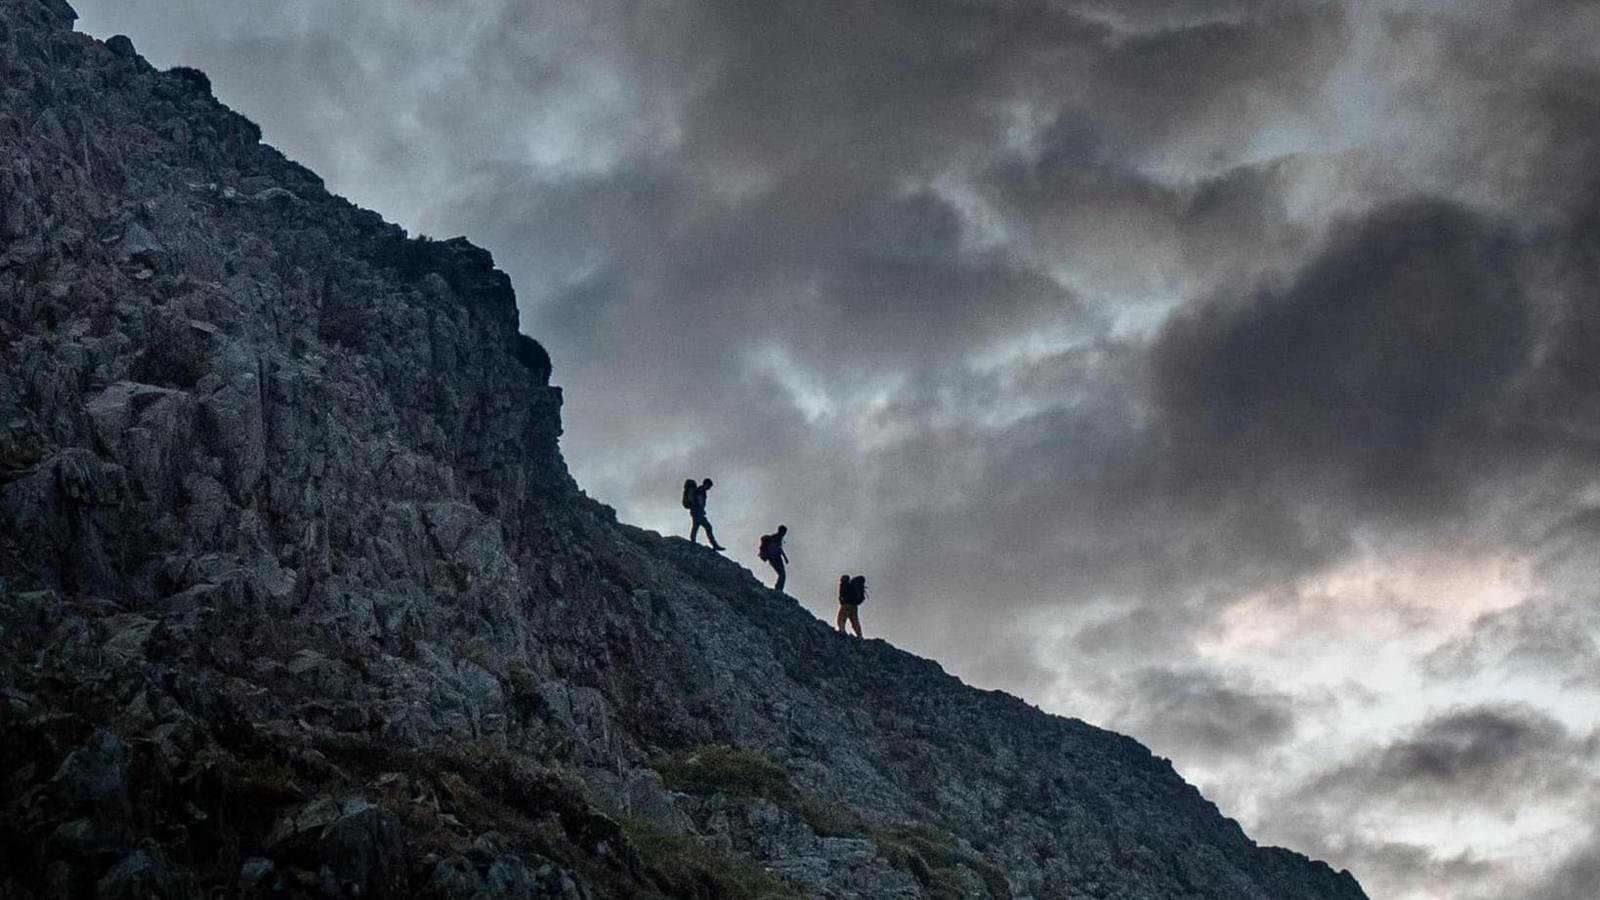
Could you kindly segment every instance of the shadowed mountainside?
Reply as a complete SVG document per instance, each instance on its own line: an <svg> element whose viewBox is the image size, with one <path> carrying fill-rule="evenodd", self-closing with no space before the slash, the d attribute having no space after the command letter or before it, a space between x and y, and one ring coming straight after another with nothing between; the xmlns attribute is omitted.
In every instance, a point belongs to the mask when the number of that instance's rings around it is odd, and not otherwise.
<svg viewBox="0 0 1600 900"><path fill-rule="evenodd" d="M121 36L102 43L75 32L64 0L0 0L0 741L0 895L20 897L663 897L1362 898L1354 878L1285 850L1259 847L1162 761L1132 740L961 684L935 665L877 641L851 642L711 551L621 524L573 484L557 449L560 400L543 347L519 333L510 280L466 240L420 240L327 192L318 178L261 142L258 128L217 102L199 71L154 71Z"/></svg>

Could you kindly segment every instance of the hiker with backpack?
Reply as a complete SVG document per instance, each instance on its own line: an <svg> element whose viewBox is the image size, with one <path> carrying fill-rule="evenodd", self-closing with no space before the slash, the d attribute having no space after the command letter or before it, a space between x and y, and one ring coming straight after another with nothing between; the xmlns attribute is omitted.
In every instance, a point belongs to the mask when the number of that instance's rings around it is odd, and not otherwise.
<svg viewBox="0 0 1600 900"><path fill-rule="evenodd" d="M686 479L683 487L682 504L691 514L692 524L690 537L691 543L696 543L699 530L703 527L713 550L721 551L726 548L718 543L706 513L707 495L713 484L712 478L707 477L697 486L692 479Z"/></svg>
<svg viewBox="0 0 1600 900"><path fill-rule="evenodd" d="M837 631L845 635L847 622L853 627L856 638L862 638L862 631L858 614L860 605L865 601L867 594L864 576L841 575L839 583L839 599L840 607L837 619Z"/></svg>
<svg viewBox="0 0 1600 900"><path fill-rule="evenodd" d="M786 579L786 564L788 560L782 544L787 531L786 525L780 524L776 532L761 536L758 546L758 558L768 563L777 572L777 579L773 589L782 592Z"/></svg>

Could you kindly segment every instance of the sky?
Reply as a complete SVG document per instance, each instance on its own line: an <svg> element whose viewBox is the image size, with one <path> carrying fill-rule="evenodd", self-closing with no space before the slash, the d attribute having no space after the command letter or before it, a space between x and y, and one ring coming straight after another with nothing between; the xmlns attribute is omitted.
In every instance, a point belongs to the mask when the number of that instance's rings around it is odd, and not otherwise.
<svg viewBox="0 0 1600 900"><path fill-rule="evenodd" d="M470 236L513 276L524 329L547 345L566 395L564 452L579 483L630 522L686 534L682 479L713 476L710 515L734 557L756 568L756 536L787 523L791 594L830 621L839 573L867 574L866 628L970 681L1140 738L1256 836L1348 867L1379 900L1562 900L1600 896L1600 60L1600 5L1586 0L810 0L476 0L278 0L74 0L89 34L126 33L153 64L203 68L220 96L337 191L420 234Z"/></svg>

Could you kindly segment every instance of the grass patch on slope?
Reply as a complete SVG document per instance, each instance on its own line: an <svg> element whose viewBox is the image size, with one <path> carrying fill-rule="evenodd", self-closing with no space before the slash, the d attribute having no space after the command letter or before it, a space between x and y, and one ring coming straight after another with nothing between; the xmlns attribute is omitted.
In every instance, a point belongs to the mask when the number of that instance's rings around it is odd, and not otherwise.
<svg viewBox="0 0 1600 900"><path fill-rule="evenodd" d="M726 793L742 797L761 797L785 807L795 799L796 792L785 769L758 753L722 745L709 745L692 752L675 754L655 760L650 764L662 777L667 786L677 791L699 795Z"/></svg>
<svg viewBox="0 0 1600 900"><path fill-rule="evenodd" d="M876 828L869 835L875 842L884 858L897 868L910 872L924 887L932 900L959 900L968 896L965 883L958 874L960 867L965 867L976 874L991 898L1010 900L1011 894L1008 881L1000 868L982 856L963 850L949 832L926 826Z"/></svg>
<svg viewBox="0 0 1600 900"><path fill-rule="evenodd" d="M447 818L415 804L401 804L397 810L417 846L444 853L460 847L459 825L476 832L497 831L586 875L599 896L701 900L800 900L800 894L747 858L731 854L702 839L634 816L603 814L581 781L497 746L461 746L435 750L405 748L342 735L324 735L313 745L332 761L368 778L394 771L426 777L448 794L453 815Z"/></svg>
<svg viewBox="0 0 1600 900"><path fill-rule="evenodd" d="M800 900L802 895L785 882L762 869L750 859L725 852L703 839L639 817L621 816L620 820L624 832L643 859L647 860L657 878L673 897L749 898L753 900Z"/></svg>
<svg viewBox="0 0 1600 900"><path fill-rule="evenodd" d="M954 834L930 825L906 826L871 821L846 805L830 802L795 785L784 768L758 752L721 745L710 745L656 759L651 764L671 790L702 796L718 794L765 799L795 815L821 836L862 837L872 840L885 862L914 876L934 900L954 900L968 895L959 870L964 867L976 874L993 900L1011 900L1011 889L1002 869L981 855L962 849Z"/></svg>

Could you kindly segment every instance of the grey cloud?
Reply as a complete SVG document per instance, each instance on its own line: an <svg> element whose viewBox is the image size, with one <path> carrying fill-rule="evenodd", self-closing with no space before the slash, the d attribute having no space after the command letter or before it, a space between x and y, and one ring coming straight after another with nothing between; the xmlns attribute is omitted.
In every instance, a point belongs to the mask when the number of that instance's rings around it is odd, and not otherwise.
<svg viewBox="0 0 1600 900"><path fill-rule="evenodd" d="M1418 150L1428 156L1427 165L1398 172L1380 163L1387 176L1379 190L1392 193L1402 181L1416 190L1511 207L1526 216L1544 216L1568 206L1576 189L1593 183L1593 161L1600 143L1595 126L1600 104L1595 88L1600 66L1592 51L1600 16L1567 0L1509 0L1444 10L1431 4L1396 4L1383 15L1379 36L1365 64L1380 73L1387 93L1372 97L1374 123L1387 156L1404 157Z"/></svg>
<svg viewBox="0 0 1600 900"><path fill-rule="evenodd" d="M1284 4L1270 0L1077 0L1074 6L1093 18L1113 23L1118 29L1130 32L1157 31L1213 22L1229 23L1282 11Z"/></svg>
<svg viewBox="0 0 1600 900"><path fill-rule="evenodd" d="M1139 298L1210 290L1296 264L1316 234L1291 218L1283 200L1303 165L1291 159L1244 165L1178 183L1167 183L1140 172L1105 148L1092 132L1092 114L1077 112L1066 115L1047 130L1035 155L1015 155L999 161L983 179L987 195L1017 222L1021 245L1030 256L1071 270L1085 286L1107 294L1118 306L1139 302Z"/></svg>
<svg viewBox="0 0 1600 900"><path fill-rule="evenodd" d="M1345 10L1336 3L1285 7L1232 22L1210 22L1139 35L1117 45L1103 60L1095 82L1102 107L1124 145L1143 157L1159 161L1171 142L1182 142L1187 154L1225 165L1238 165L1249 145L1239 139L1241 132L1255 134L1281 120L1304 113L1348 48L1349 34Z"/></svg>
<svg viewBox="0 0 1600 900"><path fill-rule="evenodd" d="M1297 727L1296 699L1288 695L1227 679L1215 672L1201 669L1170 670L1148 669L1136 673L1119 686L1117 693L1129 699L1124 709L1113 719L1115 726L1153 745L1159 752L1178 758L1212 762L1221 759L1238 760L1256 756L1292 738Z"/></svg>
<svg viewBox="0 0 1600 900"><path fill-rule="evenodd" d="M1600 830L1591 834L1588 841L1559 861L1553 870L1522 887L1522 896L1539 898L1543 900L1588 900L1600 894Z"/></svg>
<svg viewBox="0 0 1600 900"><path fill-rule="evenodd" d="M1434 678L1444 680L1468 677L1481 671L1514 672L1526 674L1561 672L1567 688L1600 687L1600 619L1595 612L1592 598L1541 598L1483 616L1474 622L1469 635L1440 646L1422 659L1422 669Z"/></svg>
<svg viewBox="0 0 1600 900"><path fill-rule="evenodd" d="M1600 287L1600 176L1593 167L1584 175L1591 180L1571 203L1545 240L1551 299L1542 323L1546 334L1545 359L1530 386L1530 406L1552 434L1573 447L1587 465L1600 459L1600 439L1594 424L1600 421L1600 368L1592 364L1600 348L1600 327L1594 316L1593 298ZM1589 159L1600 159L1600 148Z"/></svg>
<svg viewBox="0 0 1600 900"><path fill-rule="evenodd" d="M1391 816L1442 818L1470 822L1484 816L1509 822L1529 810L1576 812L1579 822L1597 785L1595 762L1600 749L1600 736L1574 732L1539 709L1520 704L1489 704L1450 710L1433 716L1387 745L1375 746L1295 786L1268 796L1257 830L1271 840L1284 841L1363 873L1364 883L1380 885L1389 892L1449 890L1450 896L1476 900L1498 900L1505 897L1589 896L1582 893L1566 893L1592 876L1590 849L1579 834L1569 859L1551 864L1533 886L1522 874L1528 861L1475 852L1443 852L1430 845L1387 839Z"/></svg>
<svg viewBox="0 0 1600 900"><path fill-rule="evenodd" d="M1160 417L1152 428L1114 412L1143 402L1134 386L1103 407L1089 402L1040 414L981 444L986 463L963 477L980 508L949 509L948 500L900 514L895 531L907 537L891 558L922 552L949 554L975 532L999 538L979 545L988 562L973 560L974 571L1010 571L1013 589L1039 573L1075 593L1119 593L1158 600L1156 606L1128 610L1130 642L1108 642L1110 622L1085 630L1079 646L1127 648L1161 632L1137 621L1170 622L1178 632L1192 624L1156 611L1229 596L1324 566L1346 551L1349 531L1358 521L1395 528L1446 527L1469 520L1477 504L1542 460L1562 460L1569 452L1527 405L1543 311L1524 291L1536 249L1513 229L1454 205L1417 202L1387 207L1334 229L1323 251L1290 277L1237 298L1224 296L1177 315L1147 352L1150 396ZM1098 372L1101 384L1129 376L1115 368ZM1014 604L1035 594L1013 590ZM938 452L958 452L946 439Z"/></svg>
<svg viewBox="0 0 1600 900"><path fill-rule="evenodd" d="M1452 900L1504 900L1509 896L1544 897L1537 894L1509 895L1502 892L1514 878L1507 864L1466 853L1442 854L1424 844L1400 841L1368 840L1344 836L1338 822L1331 820L1309 819L1299 823L1298 830L1278 832L1278 840L1290 840L1296 846L1359 873L1369 892L1380 884L1386 893L1373 896L1404 896L1413 892L1426 896L1448 885Z"/></svg>
<svg viewBox="0 0 1600 900"><path fill-rule="evenodd" d="M1178 444L1194 455L1180 462L1183 480L1203 490L1232 494L1236 485L1216 486L1216 479L1273 480L1274 489L1347 500L1369 513L1405 515L1454 511L1477 478L1504 458L1498 417L1532 352L1530 315L1517 272L1521 262L1515 236L1459 207L1419 201L1386 208L1337 230L1328 247L1283 287L1268 285L1243 301L1223 297L1179 314L1168 325L1152 352L1155 392Z"/></svg>
<svg viewBox="0 0 1600 900"><path fill-rule="evenodd" d="M1029 582L1064 585L1066 594L1151 598L1081 631L1075 650L1129 660L1166 648L1162 633L1182 634L1201 621L1194 609L1328 564L1347 549L1348 527L1363 518L1409 523L1459 515L1500 466L1521 466L1502 430L1500 409L1531 354L1530 313L1515 274L1522 263L1517 239L1505 230L1448 204L1411 204L1387 209L1335 231L1325 251L1282 286L1269 285L1242 301L1222 299L1182 315L1161 334L1147 356L1136 350L1107 351L1099 358L1115 362L1062 384L1098 383L1094 400L1049 409L1015 424L1002 435L945 435L936 443L907 447L898 469L937 473L938 462L914 454L983 460L956 479L967 487L961 496L929 496L896 515L891 560L925 558L926 581L977 591L948 572L1007 572L1008 608L1048 602ZM1143 404L1144 383L1160 416L1154 427L1125 413ZM1148 364L1149 383L1127 369ZM953 479L931 478L936 492Z"/></svg>
<svg viewBox="0 0 1600 900"><path fill-rule="evenodd" d="M1344 808L1380 797L1391 803L1434 803L1459 809L1525 805L1539 798L1564 797L1593 785L1593 764L1600 746L1596 736L1575 734L1545 713L1527 705L1505 704L1456 709L1430 719L1406 736L1322 774L1302 788L1299 795Z"/></svg>

